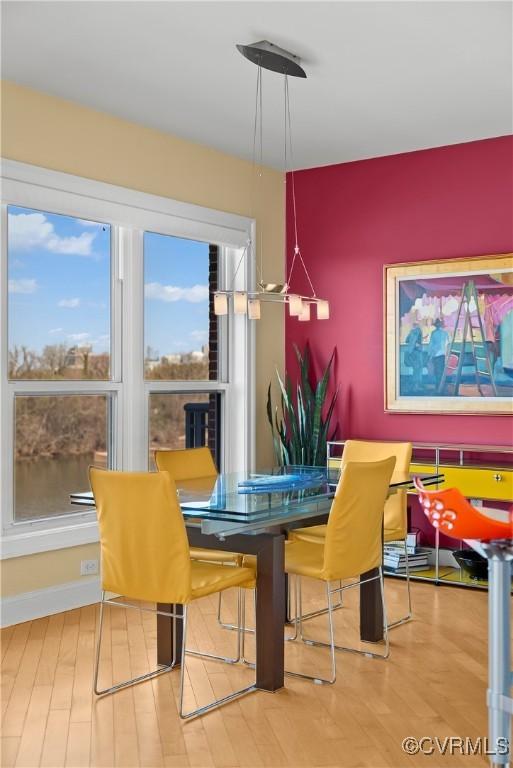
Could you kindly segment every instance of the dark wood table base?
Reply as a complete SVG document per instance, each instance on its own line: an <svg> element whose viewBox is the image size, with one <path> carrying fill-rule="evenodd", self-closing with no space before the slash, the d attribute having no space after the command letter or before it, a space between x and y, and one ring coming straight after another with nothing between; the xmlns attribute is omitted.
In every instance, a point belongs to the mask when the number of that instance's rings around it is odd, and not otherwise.
<svg viewBox="0 0 513 768"><path fill-rule="evenodd" d="M222 541L193 528L188 528L190 545L227 551L255 554L257 558L257 591L256 624L258 631L256 635L256 687L263 690L274 691L284 687L284 645L283 635L286 607L286 592L284 568L284 536L281 531L264 533L253 535L239 535L231 536ZM182 622L158 614L157 619L157 664L170 665L172 661L180 659L182 644ZM157 609L170 612L180 611L182 606L159 604Z"/></svg>
<svg viewBox="0 0 513 768"><path fill-rule="evenodd" d="M284 627L286 619L286 577L284 571L284 549L285 535L282 530L274 529L252 535L237 534L222 540L211 535L203 534L199 528L187 527L190 546L257 555L256 656L256 687L263 690L274 691L284 687ZM383 639L383 615L379 579L360 585L360 636L362 641L377 642ZM157 619L157 664L168 665L181 658L182 640L182 622L158 614ZM157 609L170 612L180 612L183 607L164 604L159 604ZM308 521L311 525L326 521L327 514ZM375 569L362 576L362 580L378 574Z"/></svg>

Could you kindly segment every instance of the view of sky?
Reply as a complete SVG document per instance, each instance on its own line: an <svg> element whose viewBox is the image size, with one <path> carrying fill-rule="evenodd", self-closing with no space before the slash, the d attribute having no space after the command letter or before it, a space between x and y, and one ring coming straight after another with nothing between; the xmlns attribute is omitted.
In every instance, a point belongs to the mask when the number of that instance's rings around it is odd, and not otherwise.
<svg viewBox="0 0 513 768"><path fill-rule="evenodd" d="M208 289L209 247L206 243L147 232L144 236L145 334L145 349L149 346L159 356L200 350L208 341Z"/></svg>
<svg viewBox="0 0 513 768"><path fill-rule="evenodd" d="M10 206L8 212L8 243L9 347L24 345L39 353L46 345L63 344L69 346L91 344L94 353L108 352L110 341L110 278L111 266L110 243L110 226L65 216ZM161 355L199 350L208 340L208 244L147 232L144 237L145 327L145 344Z"/></svg>

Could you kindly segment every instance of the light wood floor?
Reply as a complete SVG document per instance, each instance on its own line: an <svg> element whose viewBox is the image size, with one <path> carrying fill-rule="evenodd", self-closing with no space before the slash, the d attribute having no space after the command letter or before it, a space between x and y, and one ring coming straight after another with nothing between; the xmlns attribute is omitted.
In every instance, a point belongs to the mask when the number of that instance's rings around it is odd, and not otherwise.
<svg viewBox="0 0 513 768"><path fill-rule="evenodd" d="M440 765L485 765L485 758L474 756L407 756L400 747L405 736L486 736L486 594L469 590L413 584L415 621L393 630L391 657L387 662L338 653L338 678L334 686L320 686L288 677L285 689L274 694L257 692L186 724L177 715L178 670L100 700L92 696L91 685L97 605L10 627L2 631L3 680L2 685L2 767L71 766L368 766L374 768L421 764L434 768ZM154 618L140 611L108 610L103 656L103 684L145 672L153 666L156 635ZM188 704L208 702L214 691L218 697L250 680L253 671L192 658L188 662ZM230 653L236 634L217 628L214 600L204 599L192 610L190 646ZM327 670L325 650L287 643L286 667L321 674ZM344 608L336 613L337 640L347 643L354 640L358 590L350 590ZM392 614L397 614L405 598L404 584L396 580L387 580L387 593ZM306 609L321 604L319 585L305 585ZM325 618L310 622L312 634L320 637L325 629ZM227 615L234 609L233 596L226 596Z"/></svg>

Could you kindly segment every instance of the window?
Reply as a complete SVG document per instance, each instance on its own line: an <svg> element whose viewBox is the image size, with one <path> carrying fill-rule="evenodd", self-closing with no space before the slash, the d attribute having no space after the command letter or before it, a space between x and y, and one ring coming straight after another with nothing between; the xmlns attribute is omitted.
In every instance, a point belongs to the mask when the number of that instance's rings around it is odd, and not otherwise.
<svg viewBox="0 0 513 768"><path fill-rule="evenodd" d="M239 256L253 229L248 219L5 160L2 165L2 231L6 232L1 251L1 384L0 497L4 557L97 540L96 512L69 505L69 492L87 490L89 465L127 470L153 469L151 453L154 449L209 445L221 470L234 471L252 465L252 376L253 332L245 317L218 318L213 314L212 291L234 281L243 290L249 279L248 267L233 275Z"/></svg>
<svg viewBox="0 0 513 768"><path fill-rule="evenodd" d="M219 446L221 406L221 395L217 393L191 393L176 393L151 394L149 398L149 436L150 466L154 467L153 458L154 451L164 449L181 449L208 445L218 466L221 460Z"/></svg>
<svg viewBox="0 0 513 768"><path fill-rule="evenodd" d="M210 306L209 297L217 286L218 248L207 243L153 233L145 232L144 238L145 343L145 379L186 380L217 379L217 319Z"/></svg>
<svg viewBox="0 0 513 768"><path fill-rule="evenodd" d="M14 379L108 379L110 375L110 312L111 268L110 225L13 206L8 206L8 376Z"/></svg>
<svg viewBox="0 0 513 768"><path fill-rule="evenodd" d="M49 517L74 511L69 502L69 494L73 491L87 486L88 468L93 465L105 468L109 466L109 398L104 395L78 395L44 396L16 395L15 400L15 497L14 520L22 521Z"/></svg>

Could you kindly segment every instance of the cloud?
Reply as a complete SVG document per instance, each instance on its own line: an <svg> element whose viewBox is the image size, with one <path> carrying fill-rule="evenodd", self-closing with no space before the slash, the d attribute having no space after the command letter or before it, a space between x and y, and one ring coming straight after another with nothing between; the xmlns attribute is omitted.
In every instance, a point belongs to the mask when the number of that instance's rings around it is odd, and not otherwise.
<svg viewBox="0 0 513 768"><path fill-rule="evenodd" d="M36 292L37 288L37 281L34 279L9 279L8 282L8 292L12 294L31 294Z"/></svg>
<svg viewBox="0 0 513 768"><path fill-rule="evenodd" d="M13 249L26 250L33 248L42 248L53 253L87 256L92 255L92 245L97 233L93 232L84 232L77 236L61 236L56 233L53 225L43 213L36 212L27 214L9 214L8 225L9 247Z"/></svg>
<svg viewBox="0 0 513 768"><path fill-rule="evenodd" d="M60 307L67 308L75 308L79 307L81 302L79 298L73 298L69 299L62 299L58 302L58 306Z"/></svg>
<svg viewBox="0 0 513 768"><path fill-rule="evenodd" d="M165 285L155 282L145 284L145 297L151 299L159 300L167 302L185 301L193 303L197 303L208 300L208 285L201 285L197 284L189 288L185 288L169 285Z"/></svg>
<svg viewBox="0 0 513 768"><path fill-rule="evenodd" d="M206 341L208 338L208 331L204 330L194 330L189 334L192 339L198 341Z"/></svg>
<svg viewBox="0 0 513 768"><path fill-rule="evenodd" d="M67 338L71 340L71 341L78 342L84 341L87 339L89 339L91 334L87 332L83 332L79 333L75 333L67 334Z"/></svg>
<svg viewBox="0 0 513 768"><path fill-rule="evenodd" d="M54 328L49 330L48 332L51 336L52 335L58 334L63 332L63 328L59 327L60 328Z"/></svg>

